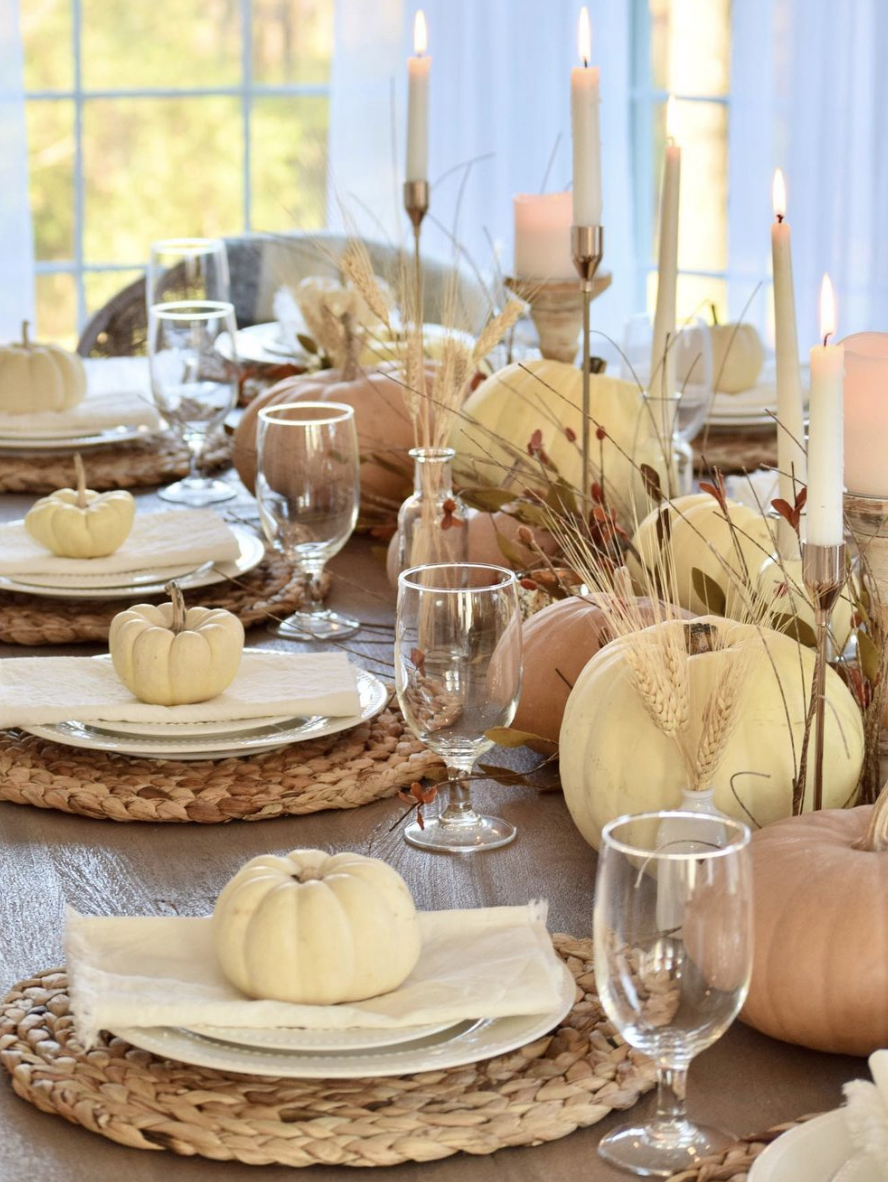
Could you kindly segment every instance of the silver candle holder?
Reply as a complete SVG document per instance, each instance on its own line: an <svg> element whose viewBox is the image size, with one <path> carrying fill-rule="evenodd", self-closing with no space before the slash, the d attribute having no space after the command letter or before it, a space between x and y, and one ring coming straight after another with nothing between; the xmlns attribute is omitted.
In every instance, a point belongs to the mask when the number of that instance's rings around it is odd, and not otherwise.
<svg viewBox="0 0 888 1182"><path fill-rule="evenodd" d="M424 320L422 271L420 258L421 226L430 206L430 186L427 180L408 180L403 183L403 196L404 208L412 224L414 241L414 255L415 313L418 324L422 325Z"/></svg>
<svg viewBox="0 0 888 1182"><path fill-rule="evenodd" d="M583 360L582 409L583 413L582 434L582 498L584 505L590 495L590 476L591 464L590 441L590 388L591 366L590 333L590 307L593 294L593 280L603 257L603 227L599 225L572 225L571 230L572 259L580 279L580 286L583 299L582 320L582 352Z"/></svg>
<svg viewBox="0 0 888 1182"><path fill-rule="evenodd" d="M802 543L802 575L804 584L814 606L816 641L814 722L816 729L815 753L814 810L822 809L825 715L825 685L828 651L829 624L832 610L845 583L845 544L822 545Z"/></svg>

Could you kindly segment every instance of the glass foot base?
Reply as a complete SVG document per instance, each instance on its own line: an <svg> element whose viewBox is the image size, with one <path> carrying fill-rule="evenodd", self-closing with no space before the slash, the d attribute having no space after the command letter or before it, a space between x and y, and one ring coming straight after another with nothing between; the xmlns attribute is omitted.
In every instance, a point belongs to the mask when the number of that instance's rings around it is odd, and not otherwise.
<svg viewBox="0 0 888 1182"><path fill-rule="evenodd" d="M308 641L315 640L337 640L349 637L356 633L361 627L361 622L354 618L325 609L317 612L296 612L271 629L275 634L288 639Z"/></svg>
<svg viewBox="0 0 888 1182"><path fill-rule="evenodd" d="M667 1178L697 1165L702 1158L732 1143L736 1137L713 1127L695 1125L688 1121L651 1122L646 1125L627 1125L614 1130L600 1141L598 1151L601 1157L618 1167L640 1176Z"/></svg>
<svg viewBox="0 0 888 1182"><path fill-rule="evenodd" d="M229 500L237 496L237 490L222 479L207 479L191 480L187 478L159 490L158 495L162 500L198 507Z"/></svg>
<svg viewBox="0 0 888 1182"><path fill-rule="evenodd" d="M491 816L478 816L476 822L469 824L456 824L444 822L437 818L426 820L423 829L414 821L407 825L404 831L405 841L418 848L435 852L452 853L467 853L498 848L511 842L516 837L516 827L503 819Z"/></svg>

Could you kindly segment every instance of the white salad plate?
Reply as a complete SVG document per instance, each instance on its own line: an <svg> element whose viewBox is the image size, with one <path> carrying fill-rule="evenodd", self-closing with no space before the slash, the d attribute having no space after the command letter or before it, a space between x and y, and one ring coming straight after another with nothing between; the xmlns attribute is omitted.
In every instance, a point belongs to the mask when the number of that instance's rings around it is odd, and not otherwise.
<svg viewBox="0 0 888 1182"><path fill-rule="evenodd" d="M44 434L24 434L10 433L0 436L0 451L17 451L80 450L130 442L147 438L157 433L156 429L146 425L132 425L106 428L96 432L61 434L55 432Z"/></svg>
<svg viewBox="0 0 888 1182"><path fill-rule="evenodd" d="M754 1163L749 1175L749 1182L880 1182L883 1176L874 1163L868 1159L855 1154L847 1132L841 1109L823 1115L787 1131L766 1148Z"/></svg>
<svg viewBox="0 0 888 1182"><path fill-rule="evenodd" d="M216 564L209 561L195 568L193 564L109 574L38 574L27 576L0 576L0 589L40 596L71 599L102 599L131 598L134 593L147 596L162 593L168 580L175 578L183 589L209 586L245 574L260 564L265 556L265 544L253 531L243 526L232 525L231 529L238 542L240 553L235 560Z"/></svg>
<svg viewBox="0 0 888 1182"><path fill-rule="evenodd" d="M186 1029L188 1033L217 1042L252 1048L318 1053L342 1053L394 1047L428 1038L443 1031L454 1031L456 1027L468 1024L447 1021L411 1027L388 1028L315 1029L301 1028L266 1028L195 1026Z"/></svg>
<svg viewBox="0 0 888 1182"><path fill-rule="evenodd" d="M434 1034L386 1047L324 1052L242 1045L179 1027L117 1027L112 1033L137 1047L165 1058L200 1066L252 1075L309 1079L343 1079L400 1075L460 1066L511 1052L549 1033L569 1012L575 1000L575 981L569 970L563 965L562 990L557 1006L544 1014L479 1019L451 1025Z"/></svg>
<svg viewBox="0 0 888 1182"><path fill-rule="evenodd" d="M356 715L336 717L318 715L285 718L273 717L231 720L220 727L220 723L150 723L84 722L74 720L52 724L27 726L22 729L38 737L64 745L129 755L162 759L193 760L224 759L269 750L347 730L373 718L383 710L389 698L389 691L385 684L366 670L354 668L361 709ZM109 656L99 656L95 660L109 660Z"/></svg>
<svg viewBox="0 0 888 1182"><path fill-rule="evenodd" d="M307 355L294 338L291 343L284 335L283 327L277 320L254 325L238 330L235 335L234 348L238 361L246 361L261 364L278 364L287 361L307 362ZM231 360L231 348L227 337L220 337L216 346L219 353Z"/></svg>

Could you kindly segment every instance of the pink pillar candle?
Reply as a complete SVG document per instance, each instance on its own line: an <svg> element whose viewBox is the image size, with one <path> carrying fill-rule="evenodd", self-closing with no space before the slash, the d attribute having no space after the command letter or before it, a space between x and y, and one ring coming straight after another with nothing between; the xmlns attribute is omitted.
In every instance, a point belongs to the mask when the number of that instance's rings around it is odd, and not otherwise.
<svg viewBox="0 0 888 1182"><path fill-rule="evenodd" d="M849 492L861 496L888 498L888 333L862 332L847 337L843 342L845 353L844 399L845 423L844 437L845 481Z"/></svg>
<svg viewBox="0 0 888 1182"><path fill-rule="evenodd" d="M524 279L560 279L575 278L576 274L572 260L571 250L572 198L569 192L546 194L519 194L514 197L514 270L516 277Z"/></svg>

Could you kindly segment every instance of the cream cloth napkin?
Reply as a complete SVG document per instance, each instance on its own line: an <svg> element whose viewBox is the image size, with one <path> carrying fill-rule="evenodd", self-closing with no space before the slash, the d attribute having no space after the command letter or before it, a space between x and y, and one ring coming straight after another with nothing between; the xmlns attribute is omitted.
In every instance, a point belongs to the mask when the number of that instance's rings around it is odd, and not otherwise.
<svg viewBox="0 0 888 1182"><path fill-rule="evenodd" d="M0 525L0 575L99 575L163 569L189 564L197 567L209 561L222 562L235 560L240 552L238 539L228 525L210 509L179 509L149 513L137 513L130 536L116 552L106 557L86 559L61 558L52 554L30 536L21 521Z"/></svg>
<svg viewBox="0 0 888 1182"><path fill-rule="evenodd" d="M843 1111L845 1125L851 1142L857 1153L846 1169L849 1179L855 1175L850 1168L860 1155L872 1168L865 1174L861 1168L858 1175L869 1177L874 1174L888 1181L888 1050L879 1050L869 1056L868 1063L873 1081L855 1080L844 1085L846 1105ZM838 1178L847 1176L840 1171Z"/></svg>
<svg viewBox="0 0 888 1182"><path fill-rule="evenodd" d="M79 432L85 434L119 426L145 426L156 430L162 423L151 396L146 358L86 360L87 384L86 398L78 405L66 411L28 414L11 414L0 411L0 436L25 435L63 436Z"/></svg>
<svg viewBox="0 0 888 1182"><path fill-rule="evenodd" d="M65 939L70 998L79 1038L89 1047L100 1030L131 1026L207 1026L341 1028L401 1028L432 1022L542 1013L557 1007L565 976L545 926L547 904L537 901L526 906L421 913L422 949L418 965L400 988L382 996L350 1004L313 1006L249 999L227 981L216 961L209 918L93 918L68 910Z"/></svg>
<svg viewBox="0 0 888 1182"><path fill-rule="evenodd" d="M236 678L225 692L206 702L168 707L139 702L119 680L108 657L46 657L6 659L0 662L0 729L32 725L46 725L64 721L187 722L221 721L281 715L317 715L347 717L360 713L360 703L354 671L345 653L295 653L245 649Z"/></svg>

